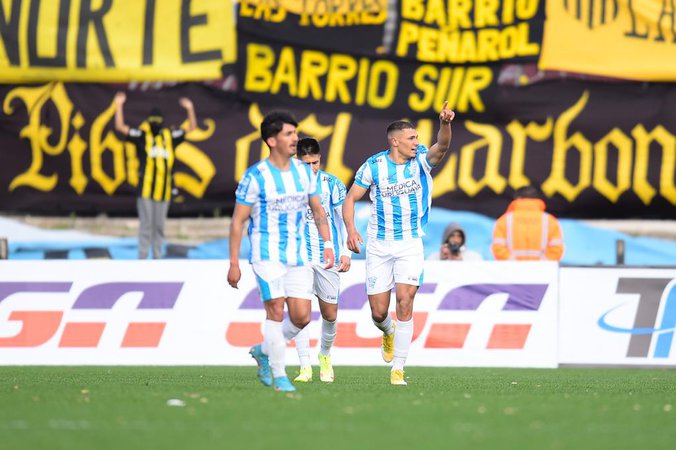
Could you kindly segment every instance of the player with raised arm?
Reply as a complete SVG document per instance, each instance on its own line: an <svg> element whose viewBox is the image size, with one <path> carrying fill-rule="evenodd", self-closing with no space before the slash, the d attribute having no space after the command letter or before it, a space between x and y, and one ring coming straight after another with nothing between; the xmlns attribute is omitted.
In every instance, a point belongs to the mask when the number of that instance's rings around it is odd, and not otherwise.
<svg viewBox="0 0 676 450"><path fill-rule="evenodd" d="M173 176L175 165L177 148L185 140L186 134L198 128L193 102L187 97L181 97L178 102L181 107L185 109L188 121L186 129L170 128L165 125L163 115L157 107L152 108L146 120L148 127L130 127L125 121L124 106L128 98L124 92L117 92L114 99L115 109L115 129L134 145L139 163L138 170L138 181L136 203L139 220L138 245L138 259L146 259L150 253L153 259L162 259L162 248L164 243L165 227L173 193Z"/></svg>
<svg viewBox="0 0 676 450"><path fill-rule="evenodd" d="M363 241L354 224L355 202L361 199L368 190L370 196L372 213L368 225L368 241L366 247L366 288L374 326L383 332L381 351L384 360L391 363L390 382L394 385L406 385L404 366L409 350L413 333L413 306L414 298L423 277L424 249L422 239L425 233L432 196L432 181L431 170L441 162L450 146L452 135L451 123L455 115L445 102L439 115L440 128L437 134L437 142L429 148L418 143L418 134L414 125L406 121L394 121L387 128L387 137L389 148L370 157L358 170L343 205L343 214L348 234L347 246L352 252L360 253L360 245ZM395 287L397 327L389 316L391 289Z"/></svg>
<svg viewBox="0 0 676 450"><path fill-rule="evenodd" d="M310 166L317 179L317 192L329 223L329 228L334 248L337 250L333 268L325 269L321 260L324 246L314 221L312 209L307 210L305 232L307 255L314 274L314 293L318 299L322 320L319 358L320 370L320 381L325 382L334 382L334 374L330 353L336 334L336 323L340 281L339 272L349 271L351 263L351 254L346 246L347 233L342 218L342 205L346 195L346 189L343 183L336 177L319 169L321 161L320 146L317 140L310 137L300 139L297 145L297 157ZM300 363L300 374L293 380L297 382L312 382L312 369L310 361L309 331L307 326L296 336L295 341Z"/></svg>
<svg viewBox="0 0 676 450"><path fill-rule="evenodd" d="M270 150L270 156L247 169L236 190L236 202L230 228L230 266L227 281L236 289L240 279L239 252L245 222L249 219L249 238L251 242L251 262L267 317L263 327L264 342L249 349L258 366L257 376L264 385L273 387L278 391L291 392L296 390L287 377L285 366L286 343L293 338L310 322L311 300L313 295L312 270L306 261L304 231L306 211L310 205L324 247L323 257L327 270L334 265L334 252L327 221L317 191L316 177L308 165L294 157L298 140L296 130L298 121L288 112L270 112L263 120L260 127L261 137ZM283 322L284 304L287 304L289 319Z"/></svg>

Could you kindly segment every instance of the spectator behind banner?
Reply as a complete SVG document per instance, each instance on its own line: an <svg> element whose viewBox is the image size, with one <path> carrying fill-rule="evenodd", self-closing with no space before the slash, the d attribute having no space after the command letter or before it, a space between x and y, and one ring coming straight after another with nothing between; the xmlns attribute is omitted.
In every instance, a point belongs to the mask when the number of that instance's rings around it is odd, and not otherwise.
<svg viewBox="0 0 676 450"><path fill-rule="evenodd" d="M549 260L560 261L563 255L564 249L563 239L561 226L556 218L545 211L545 203L538 189L532 186L527 186L515 190L515 198L508 207L506 212L496 220L493 233L492 250L495 260Z"/></svg>
<svg viewBox="0 0 676 450"><path fill-rule="evenodd" d="M198 128L192 101L185 97L179 98L179 105L186 111L188 122L187 129L170 129L165 126L162 113L155 107L151 110L147 119L149 126L149 131L131 127L125 123L123 108L126 101L126 93L118 92L115 96L115 127L127 140L135 145L139 162L139 183L137 189L137 208L139 219L139 259L146 259L151 249L153 259L162 258L162 247L164 239L164 229L173 189L173 173L176 147L184 141L186 134Z"/></svg>
<svg viewBox="0 0 676 450"><path fill-rule="evenodd" d="M450 223L445 229L442 236L441 246L439 251L431 254L425 259L430 260L445 260L468 261L480 261L484 259L478 252L466 249L466 235L464 230L458 223Z"/></svg>

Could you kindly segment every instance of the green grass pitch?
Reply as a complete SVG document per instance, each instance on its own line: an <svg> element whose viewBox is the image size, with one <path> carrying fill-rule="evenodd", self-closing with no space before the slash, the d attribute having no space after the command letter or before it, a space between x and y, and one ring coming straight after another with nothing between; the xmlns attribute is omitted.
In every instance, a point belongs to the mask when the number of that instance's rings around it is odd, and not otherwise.
<svg viewBox="0 0 676 450"><path fill-rule="evenodd" d="M671 449L676 448L676 371L663 369L559 369L407 368L409 386L390 386L388 367L336 367L336 382L330 385L319 382L315 366L315 382L299 385L296 394L280 394L260 384L252 367L0 367L0 450L83 449L344 449ZM166 404L173 398L184 405L178 407ZM290 376L297 368L289 367Z"/></svg>

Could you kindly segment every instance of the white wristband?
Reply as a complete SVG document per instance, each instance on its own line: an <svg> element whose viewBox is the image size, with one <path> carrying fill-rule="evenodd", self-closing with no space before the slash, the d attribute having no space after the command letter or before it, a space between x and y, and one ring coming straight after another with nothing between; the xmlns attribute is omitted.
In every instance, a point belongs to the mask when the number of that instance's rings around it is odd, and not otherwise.
<svg viewBox="0 0 676 450"><path fill-rule="evenodd" d="M324 241L324 249L331 248L329 249L334 249L333 242L331 241Z"/></svg>

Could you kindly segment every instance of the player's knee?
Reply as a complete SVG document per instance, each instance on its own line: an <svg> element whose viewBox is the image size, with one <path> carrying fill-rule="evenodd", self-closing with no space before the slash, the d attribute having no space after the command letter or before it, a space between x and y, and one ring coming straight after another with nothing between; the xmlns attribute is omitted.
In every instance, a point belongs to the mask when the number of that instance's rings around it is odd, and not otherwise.
<svg viewBox="0 0 676 450"><path fill-rule="evenodd" d="M399 302L398 303L398 309L405 311L411 311L412 309L413 302L410 300L403 300Z"/></svg>
<svg viewBox="0 0 676 450"><path fill-rule="evenodd" d="M301 329L308 325L311 321L311 317L307 316L308 317L302 316L298 316L290 317L291 322L298 328Z"/></svg>
<svg viewBox="0 0 676 450"><path fill-rule="evenodd" d="M270 301L265 303L265 307L267 319L277 321L282 321L283 317L284 308L284 304L279 302Z"/></svg>
<svg viewBox="0 0 676 450"><path fill-rule="evenodd" d="M322 313L322 318L327 321L330 322L335 322L337 318L337 314L334 312L328 312L323 314Z"/></svg>
<svg viewBox="0 0 676 450"><path fill-rule="evenodd" d="M277 312L273 310L274 311L268 311L267 316L266 314L266 319L271 320L277 322L282 322L283 318L283 312Z"/></svg>
<svg viewBox="0 0 676 450"><path fill-rule="evenodd" d="M413 304L413 300L415 297L415 293L407 292L397 292L397 305L404 306L409 306Z"/></svg>
<svg viewBox="0 0 676 450"><path fill-rule="evenodd" d="M387 311L381 312L373 311L372 314L372 318L375 322L380 323L381 323L386 320L387 316Z"/></svg>
<svg viewBox="0 0 676 450"><path fill-rule="evenodd" d="M404 311L406 312L397 313L397 320L400 321L406 322L412 319L412 312L410 311Z"/></svg>

